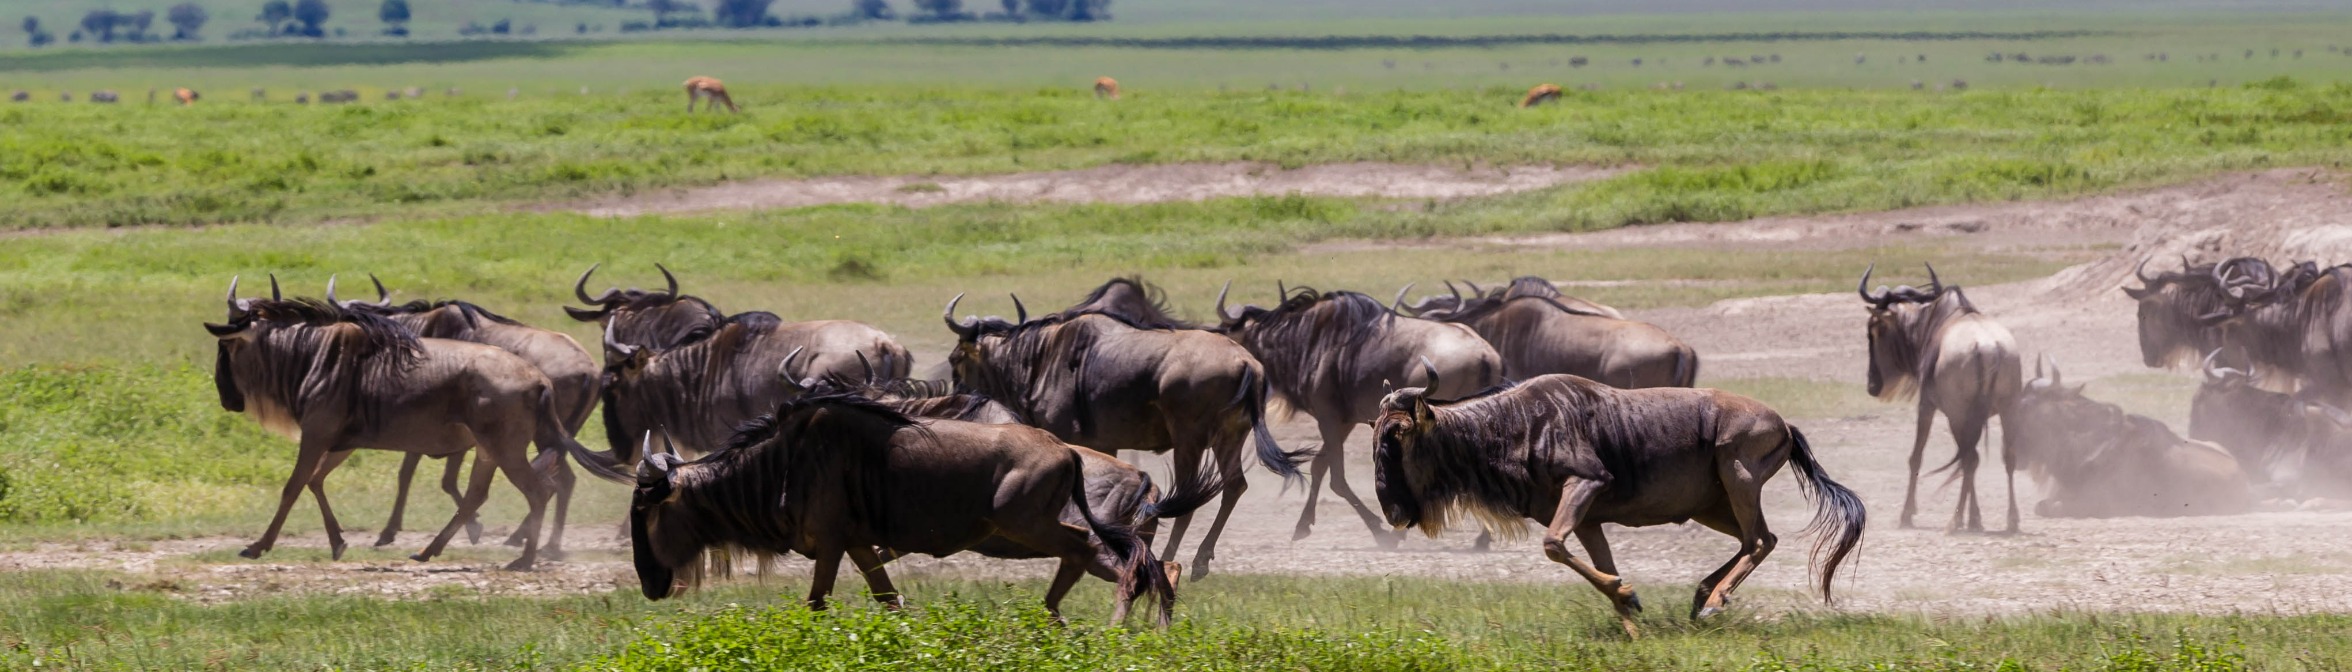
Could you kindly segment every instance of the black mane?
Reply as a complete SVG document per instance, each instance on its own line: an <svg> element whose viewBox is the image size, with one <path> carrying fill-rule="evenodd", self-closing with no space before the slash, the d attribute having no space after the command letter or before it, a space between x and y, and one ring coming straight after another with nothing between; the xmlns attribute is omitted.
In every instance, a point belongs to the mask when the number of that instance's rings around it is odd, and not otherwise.
<svg viewBox="0 0 2352 672"><path fill-rule="evenodd" d="M1115 277L1090 292L1086 298L1069 308L1041 319L1057 318L1064 319L1087 314L1097 314L1118 318L1124 323L1138 328L1167 330L1182 329L1201 329L1199 325L1174 317L1167 304L1165 292L1158 286L1144 281L1138 276ZM1122 289L1143 300L1123 302L1106 301L1113 291Z"/></svg>
<svg viewBox="0 0 2352 672"><path fill-rule="evenodd" d="M1243 332L1235 334L1258 357L1277 396L1293 409L1306 407L1310 391L1340 389L1326 378L1354 370L1357 355L1387 333L1400 317L1391 307L1368 295L1347 291L1320 292L1308 286L1294 289L1274 308L1245 307L1241 320Z"/></svg>
<svg viewBox="0 0 2352 672"><path fill-rule="evenodd" d="M425 313L444 308L453 308L459 311L471 322L485 318L497 323L511 325L521 325L516 321L491 311L476 304L461 300L442 300L436 301L417 300L388 308L396 313L413 314Z"/></svg>

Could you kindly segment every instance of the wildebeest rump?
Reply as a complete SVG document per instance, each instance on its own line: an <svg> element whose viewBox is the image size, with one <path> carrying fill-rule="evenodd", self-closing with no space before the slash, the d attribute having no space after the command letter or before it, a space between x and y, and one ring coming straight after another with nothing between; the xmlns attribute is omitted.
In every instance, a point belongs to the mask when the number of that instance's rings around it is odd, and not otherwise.
<svg viewBox="0 0 2352 672"><path fill-rule="evenodd" d="M586 454L564 429L552 406L552 384L528 362L499 348L469 342L422 338L383 317L314 300L280 300L273 277L272 299L239 299L230 283L227 324L204 325L218 341L215 381L223 408L252 416L265 427L300 442L300 452L267 532L240 555L255 558L271 548L295 500L306 485L318 501L335 558L346 548L323 491L323 479L357 448L373 448L441 456L477 447L475 468L457 514L414 560L433 558L486 498L493 469L503 471L529 501L522 555L509 568L532 567L538 553L538 532L547 497L547 483L524 453L527 444L538 443L543 462L557 449Z"/></svg>
<svg viewBox="0 0 2352 672"><path fill-rule="evenodd" d="M1515 279L1506 290L1480 297L1431 297L1406 310L1422 317L1469 326L1494 347L1503 360L1505 378L1525 379L1540 375L1559 373L1577 375L1619 388L1688 387L1694 385L1700 361L1694 350L1665 330L1651 324L1595 314L1590 308L1571 304L1549 281L1532 276Z"/></svg>
<svg viewBox="0 0 2352 672"><path fill-rule="evenodd" d="M1280 301L1273 309L1249 305L1228 313L1223 290L1215 307L1223 322L1218 330L1246 348L1265 368L1275 397L1288 411L1303 411L1317 422L1322 441L1313 467L1306 502L1293 533L1294 540L1309 536L1324 478L1328 475L1334 491L1355 510L1381 546L1395 546L1398 538L1385 530L1380 517L1355 494L1345 478L1344 442L1356 426L1377 419L1381 397L1397 387L1414 385L1428 361L1451 383L1445 388L1424 377L1417 382L1443 397L1461 396L1501 381L1504 368L1499 354L1469 327L1403 316L1370 296L1348 291L1321 292L1308 288L1278 287Z"/></svg>
<svg viewBox="0 0 2352 672"><path fill-rule="evenodd" d="M2003 421L2004 452L2030 471L2046 496L2034 509L2043 517L2087 517L2213 515L2245 512L2252 504L2246 476L2230 455L2212 444L2181 438L2155 419L2124 413L2119 407L2084 398L2081 386L2065 387L2055 364L2045 358L2037 363L2036 378L2025 385Z"/></svg>
<svg viewBox="0 0 2352 672"><path fill-rule="evenodd" d="M1126 526L1099 518L1087 502L1081 460L1072 449L1037 428L940 420L919 421L855 395L819 393L781 404L773 414L746 424L725 449L691 463L677 464L674 455L649 453L631 502L633 558L645 595L656 600L703 579L705 549L735 547L761 555L795 551L816 560L808 604L822 609L844 554L855 564L876 597L895 607L898 596L875 549L946 556L962 552L997 534L1061 561L1045 603L1058 619L1060 601L1081 575L1088 572L1119 585L1114 621L1123 619L1135 598L1148 591L1158 596L1162 624L1171 616L1175 590L1162 565ZM1081 525L1064 522L1073 508Z"/></svg>
<svg viewBox="0 0 2352 672"><path fill-rule="evenodd" d="M1282 452L1266 424L1267 378L1261 365L1244 349L1220 336L1201 331L1149 328L1107 313L1061 314L1019 323L993 318L956 321L952 312L962 295L949 302L942 318L959 339L949 361L958 388L985 395L1012 408L1028 424L1048 430L1065 442L1107 452L1124 449L1158 453L1172 451L1177 489L1190 489L1201 477L1202 458L1213 455L1224 486L1222 505L1193 562L1195 576L1205 575L1217 540L1248 482L1241 477L1243 444L1254 436L1258 462L1285 478L1297 478L1300 455ZM1193 517L1178 519L1162 557L1173 561Z"/></svg>
<svg viewBox="0 0 2352 672"><path fill-rule="evenodd" d="M1454 402L1437 402L1425 388L1402 388L1384 398L1375 432L1376 491L1388 522L1400 528L1419 527L1434 536L1465 514L1506 535L1517 535L1525 518L1549 523L1542 542L1546 556L1583 576L1612 601L1629 636L1637 634L1632 615L1641 609L1637 595L1617 572L1601 525L1645 526L1695 521L1741 540L1738 554L1699 583L1691 608L1694 620L1720 611L1743 580L1776 546L1759 501L1762 484L1789 462L1818 508L1809 532L1821 532L1813 549L1820 594L1828 601L1835 572L1862 539L1866 515L1861 500L1822 471L1803 435L1758 401L1716 390L1675 388L1622 390L1574 376L1549 374ZM1591 559L1577 559L1565 544L1573 532Z"/></svg>
<svg viewBox="0 0 2352 672"><path fill-rule="evenodd" d="M2214 363L2219 351L2209 354L2204 365L2204 380L2193 399L2188 432L2191 438L2214 443L2226 449L2265 496L2304 500L2316 497L2352 499L2352 415L2326 404L2303 400L2287 394L2259 388L2252 373Z"/></svg>
<svg viewBox="0 0 2352 672"><path fill-rule="evenodd" d="M571 337L559 332L531 327L463 300L417 301L393 305L383 284L371 274L370 279L378 294L376 302L337 300L333 277L329 281L325 299L346 309L376 313L404 326L421 337L467 341L501 348L529 362L553 384L553 407L567 435L577 435L596 405L600 371L593 357ZM555 506L551 532L543 552L559 555L569 504L577 479L558 454L551 475L555 489ZM401 529L410 485L422 454L408 453L400 468L394 508L375 545L390 545ZM456 485L462 454L447 457L440 485L455 500L459 495ZM468 533L478 540L480 523L469 522ZM508 543L520 543L520 530Z"/></svg>
<svg viewBox="0 0 2352 672"><path fill-rule="evenodd" d="M1931 284L1925 290L1911 287L1867 289L1873 264L1856 287L1869 309L1866 326L1869 348L1868 393L1889 402L1917 395L1917 422L1900 525L1910 527L1916 504L1917 484L1925 446L1938 410L1946 416L1957 445L1956 457L1943 468L1957 468L1962 493L1947 530L1983 531L1975 486L1975 474L1980 458L1978 447L1987 425L2010 405L2023 381L2014 338L2007 329L1976 310L1959 286L1944 287L1928 265ZM2015 463L2004 454L2004 466L2008 489L2008 531L2016 532L2019 518L2014 489Z"/></svg>

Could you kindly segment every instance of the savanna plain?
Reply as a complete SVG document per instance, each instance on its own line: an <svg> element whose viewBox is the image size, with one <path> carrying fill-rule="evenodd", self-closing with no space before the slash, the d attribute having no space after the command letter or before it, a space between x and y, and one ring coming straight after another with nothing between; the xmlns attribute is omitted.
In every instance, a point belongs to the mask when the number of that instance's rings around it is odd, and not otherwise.
<svg viewBox="0 0 2352 672"><path fill-rule="evenodd" d="M2033 515L2037 484L2021 477L2022 534L1948 536L1938 525L1958 496L1928 480L1918 529L1896 528L1913 408L1864 394L1863 309L1850 290L1865 265L1916 284L1927 262L2098 398L2181 427L2197 374L2141 366L2124 286L2139 259L2247 253L2352 261L2345 165L2352 155L2352 15L2284 4L2244 11L2185 3L2122 7L2084 1L2040 9L1853 11L1827 2L1752 13L1536 14L1510 3L1470 3L1482 15L1432 17L1399 3L1336 22L1324 6L1133 8L1138 20L1094 26L899 27L700 39L229 45L0 51L0 89L38 92L29 103L0 103L0 666L21 669L1143 669L2330 670L2351 668L2352 513L2289 510L2200 518L2053 519ZM799 607L809 563L797 560L657 603L640 596L625 537L626 487L583 480L562 560L501 572L522 499L502 483L482 514L488 533L427 564L405 558L453 509L425 470L399 542L332 558L306 497L274 551L255 561L234 554L266 525L295 446L217 402L210 322L232 275L250 296L273 274L289 295L372 294L371 273L399 299L462 298L594 345L599 333L562 313L581 271L602 264L590 286L659 286L658 262L722 309L873 323L914 350L917 375L940 378L954 337L936 319L951 295L981 314L1067 305L1110 276L1137 275L1165 288L1178 313L1201 320L1227 280L1237 302L1271 303L1277 282L1376 295L1535 274L1675 332L1701 353L1699 383L1760 398L1813 436L1824 466L1871 508L1867 540L1827 606L1808 592L1802 529L1812 509L1786 475L1766 489L1765 509L1784 542L1724 615L1687 621L1689 588L1737 544L1695 525L1611 530L1620 564L1650 605L1630 641L1598 595L1523 534L1478 551L1461 531L1381 549L1332 496L1312 537L1290 540L1302 496L1260 471L1218 550L1216 574L1184 582L1173 628L1107 624L1110 587L1082 582L1060 627L1037 607L1051 564L958 557L892 563L910 608L883 611L847 576L829 612ZM330 481L348 535L366 541L390 508L398 456L360 451ZM687 113L676 81L701 73L727 79L742 114ZM1360 430L1348 446L1350 479L1369 496L1369 441ZM144 103L139 93L181 85L207 92L196 106ZM1555 105L1516 107L1526 87L1550 81L1569 90ZM1303 417L1276 427L1286 446L1313 446L1317 432ZM59 103L57 92L124 91L122 104ZM359 103L297 105L292 95L348 88ZM1086 87L1102 74L1121 79L1121 99L1100 100ZM1129 455L1158 478L1166 460ZM1953 449L1939 425L1931 460ZM579 441L605 447L595 421Z"/></svg>

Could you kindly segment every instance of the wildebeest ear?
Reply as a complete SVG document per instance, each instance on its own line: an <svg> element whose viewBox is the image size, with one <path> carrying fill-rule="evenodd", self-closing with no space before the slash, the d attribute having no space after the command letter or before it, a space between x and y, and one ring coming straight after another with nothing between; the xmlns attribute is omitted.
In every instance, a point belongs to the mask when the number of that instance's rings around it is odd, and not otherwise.
<svg viewBox="0 0 2352 672"><path fill-rule="evenodd" d="M232 325L224 325L206 322L203 325L207 331L218 338L226 338L234 336L245 331L247 327L240 327Z"/></svg>
<svg viewBox="0 0 2352 672"><path fill-rule="evenodd" d="M2134 287L2126 286L2121 288L2129 298L2136 300L2141 300L2153 294L2155 290L2151 287Z"/></svg>

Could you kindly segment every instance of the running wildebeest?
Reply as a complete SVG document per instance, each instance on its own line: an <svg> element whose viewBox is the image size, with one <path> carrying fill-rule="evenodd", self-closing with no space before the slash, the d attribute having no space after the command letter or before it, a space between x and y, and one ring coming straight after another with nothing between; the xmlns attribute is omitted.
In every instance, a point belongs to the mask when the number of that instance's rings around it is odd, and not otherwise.
<svg viewBox="0 0 2352 672"><path fill-rule="evenodd" d="M1392 548L1400 538L1385 531L1380 516L1364 503L1347 484L1344 442L1357 425L1377 420L1382 396L1426 373L1419 363L1428 361L1453 384L1444 388L1425 376L1418 382L1440 396L1460 396L1502 381L1504 365L1496 350L1469 327L1404 316L1370 296L1348 291L1321 292L1305 287L1294 289L1278 286L1280 302L1272 309L1249 305L1228 313L1223 290L1215 309L1223 321L1218 330L1246 348L1265 367L1275 398L1287 412L1304 412L1317 422L1322 442L1312 467L1306 503L1292 535L1295 541L1310 535L1324 478L1328 473L1333 491L1354 508L1380 545Z"/></svg>
<svg viewBox="0 0 2352 672"><path fill-rule="evenodd" d="M2216 269L2218 283L2231 295L2226 310L2204 318L2221 329L2223 343L2243 348L2255 366L2296 374L2301 382L2299 396L2341 408L2352 406L2352 289L2352 265L2321 269L2311 265L2300 265L2286 273L2241 283L2226 267Z"/></svg>
<svg viewBox="0 0 2352 672"><path fill-rule="evenodd" d="M2023 381L2014 338L2007 329L1976 310L1959 286L1944 287L1929 264L1930 286L1924 290L1905 285L1891 290L1881 285L1875 294L1867 288L1875 264L1871 265L1856 287L1870 312L1866 326L1869 348L1868 393L1884 401L1897 401L1917 395L1917 423L1900 526L1910 528L1916 508L1916 490L1923 455L1936 412L1944 413L1957 445L1956 457L1942 468L1957 468L1962 492L1947 530L1983 531L1974 477L1980 458L1979 443L1989 422L2009 407ZM2014 489L2015 464L2005 453L2004 467L2008 484L2008 533L2017 531L2019 518Z"/></svg>
<svg viewBox="0 0 2352 672"><path fill-rule="evenodd" d="M2248 511L2253 503L2246 477L2233 457L2214 445L2179 437L2161 422L2083 397L2081 385L2066 387L2054 362L2045 357L2037 363L2036 378L2025 385L2003 420L2004 452L2028 468L2047 496L2035 507L2037 515L2048 517L2086 517L2216 515Z"/></svg>
<svg viewBox="0 0 2352 672"><path fill-rule="evenodd" d="M956 387L1003 402L1030 424L1051 432L1062 441L1106 452L1125 449L1157 453L1171 451L1176 488L1189 491L1199 481L1203 456L1211 456L1223 484L1222 505L1193 561L1194 577L1205 576L1218 539L1248 483L1241 475L1244 442L1255 438L1257 461L1285 479L1297 478L1303 454L1285 453L1273 439L1265 413L1270 390L1264 369L1245 349L1216 334L1136 322L1108 313L1064 313L1016 323L997 318L954 320L959 294L943 313L943 320L959 340L949 359ZM1190 525L1192 515L1177 520L1161 557L1172 562Z"/></svg>
<svg viewBox="0 0 2352 672"><path fill-rule="evenodd" d="M1570 567L1611 600L1629 637L1638 635L1633 616L1642 608L1636 593L1617 572L1602 525L1644 526L1695 521L1740 540L1739 553L1699 583L1692 607L1693 620L1720 612L1736 588L1776 546L1759 501L1763 484L1789 462L1818 508L1808 533L1821 532L1813 549L1820 594L1829 601L1834 573L1863 538L1866 514L1861 500L1822 471L1803 435L1761 402L1717 390L1676 388L1619 390L1571 375L1547 375L1450 402L1436 400L1426 387L1402 388L1382 399L1375 431L1376 493L1389 523L1435 535L1466 514L1509 538L1523 531L1522 518L1548 523L1542 543L1547 558ZM1590 559L1576 558L1566 545L1573 533Z"/></svg>
<svg viewBox="0 0 2352 672"><path fill-rule="evenodd" d="M417 301L394 306L383 284L370 274L379 298L374 303L358 300L338 301L333 278L329 280L325 300L346 309L376 313L408 328L420 337L466 341L499 347L524 359L546 376L553 386L553 407L567 435L576 435L586 422L598 400L600 369L593 357L568 334L528 326L463 300ZM552 475L555 492L554 526L542 551L560 558L563 531L577 477L558 454ZM423 454L408 453L400 468L394 508L375 545L391 545L401 529L411 482ZM455 501L458 497L457 483L462 453L447 456L440 485ZM478 540L481 526L477 520L468 524L469 537ZM521 543L519 529L509 543Z"/></svg>
<svg viewBox="0 0 2352 672"><path fill-rule="evenodd" d="M2192 402L2189 437L2219 445L2233 455L2255 485L2264 489L2267 495L2300 501L2313 498L2352 499L2352 415L2328 405L2299 399L2291 395L2259 388L2253 373L2215 364L2219 349L2208 355L2203 366L2205 377Z"/></svg>
<svg viewBox="0 0 2352 672"><path fill-rule="evenodd" d="M1549 281L1531 276L1514 279L1508 288L1493 295L1466 299L1456 291L1452 297L1429 297L1415 307L1399 307L1420 317L1469 326L1501 355L1505 378L1524 380L1539 375L1561 373L1577 375L1619 388L1688 387L1694 384L1700 360L1690 347L1656 325L1606 316L1565 299Z"/></svg>
<svg viewBox="0 0 2352 672"><path fill-rule="evenodd" d="M682 465L673 454L646 451L631 504L630 525L635 565L645 596L658 600L703 581L706 567L731 565L730 551L740 549L761 557L794 551L816 560L807 604L822 610L844 554L865 577L875 598L894 608L901 604L876 548L904 554L954 555L998 535L1061 562L1044 602L1058 620L1060 600L1088 572L1118 585L1114 622L1124 619L1135 599L1148 592L1158 597L1160 624L1171 619L1175 585L1131 528L1099 517L1088 502L1081 458L1068 446L1036 428L941 420L919 421L852 394L818 394L788 402L743 427L724 450Z"/></svg>
<svg viewBox="0 0 2352 672"><path fill-rule="evenodd" d="M494 471L503 471L529 502L522 555L507 567L530 569L539 553L539 528L548 495L546 480L524 451L529 444L538 443L541 463L551 459L550 451L588 452L566 434L552 404L553 385L531 364L503 349L474 343L424 338L383 317L311 299L281 300L273 277L271 299L237 299L235 279L230 283L227 324L204 324L218 342L215 380L223 409L252 416L266 428L299 442L300 452L265 535L239 554L255 559L271 548L301 490L307 486L319 505L335 558L347 547L323 492L323 479L357 448L374 448L439 456L476 448L476 465L457 513L429 545L411 558L421 562L439 554L464 521L471 520L487 494Z"/></svg>

